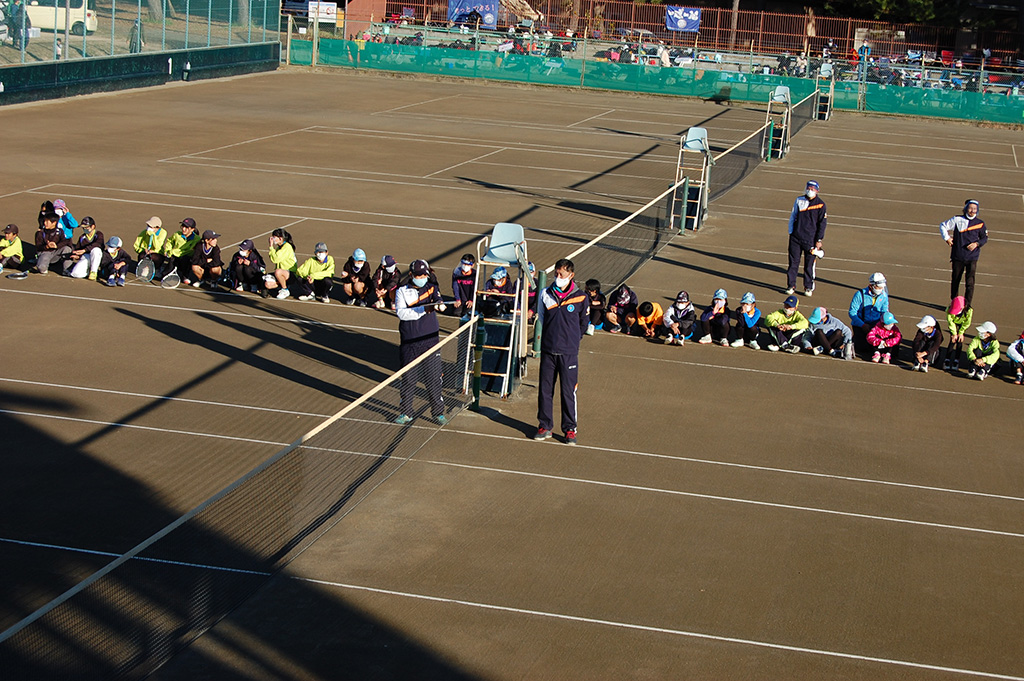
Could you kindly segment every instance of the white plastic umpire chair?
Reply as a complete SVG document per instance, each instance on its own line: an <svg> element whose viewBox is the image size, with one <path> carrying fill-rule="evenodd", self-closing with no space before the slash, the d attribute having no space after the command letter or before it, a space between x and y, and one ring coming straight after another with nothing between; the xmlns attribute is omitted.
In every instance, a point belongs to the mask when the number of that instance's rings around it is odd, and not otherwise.
<svg viewBox="0 0 1024 681"><path fill-rule="evenodd" d="M788 86L781 85L776 87L769 98L766 114L765 125L773 122L772 134L767 146L767 157L783 158L789 152L790 138L790 125L792 109L791 93Z"/></svg>
<svg viewBox="0 0 1024 681"><path fill-rule="evenodd" d="M474 285L474 314L480 315L479 323L488 337L484 345L485 365L495 364L498 370L482 371L481 375L490 379L501 378L500 396L505 399L513 390L515 379L525 372L527 349L526 335L528 295L530 286L535 285L532 276L529 272L527 246L522 225L514 223L496 223L491 234L478 240L476 277ZM485 296L497 298L504 296L511 298L510 313L488 316L482 314L481 300L484 295L484 285L496 267L506 267L511 277L513 268L518 270L514 292L510 294L489 292ZM465 386L467 390L472 377L471 353L467 353ZM495 343L489 339L494 336L504 337L507 330L507 342Z"/></svg>
<svg viewBox="0 0 1024 681"><path fill-rule="evenodd" d="M686 178L690 178L685 191L678 187L671 199L672 204L670 209L671 223L677 230L690 229L697 232L708 214L709 181L710 168L714 162L709 147L707 129L691 126L680 140L680 148L674 185L678 185Z"/></svg>
<svg viewBox="0 0 1024 681"><path fill-rule="evenodd" d="M833 65L826 62L821 65L817 75L817 90L818 96L816 114L817 120L825 121L829 120L831 115L833 104L835 84Z"/></svg>

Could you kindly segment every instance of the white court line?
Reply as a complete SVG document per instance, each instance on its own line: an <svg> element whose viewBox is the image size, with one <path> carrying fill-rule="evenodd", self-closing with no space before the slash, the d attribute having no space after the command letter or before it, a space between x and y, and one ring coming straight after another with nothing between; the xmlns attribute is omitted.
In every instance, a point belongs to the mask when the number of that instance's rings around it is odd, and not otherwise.
<svg viewBox="0 0 1024 681"><path fill-rule="evenodd" d="M4 409L0 409L0 413L15 416L56 420L108 427L133 429L206 438L221 439L254 444L262 444L284 447L291 443L239 437L218 434L158 427L145 426L120 422L113 422L49 414Z"/></svg>
<svg viewBox="0 0 1024 681"><path fill-rule="evenodd" d="M847 142L854 143L860 148L873 145L882 146L887 149L900 148L904 147L915 150L928 150L944 152L948 152L958 159L963 156L963 149L959 147L933 146L922 144L902 144L889 141L881 141L868 138L848 138L829 135L822 135L806 134L809 129L805 128L795 139L799 140L810 139L822 140L828 142ZM1005 151L980 151L972 149L969 155L974 156L980 154L1002 156L1006 156ZM892 158L894 154L878 152L878 156L884 158ZM1005 142L991 141L986 143L1000 147L1006 144ZM930 141L936 140L931 135L923 138ZM847 158L845 152L842 157ZM954 158L949 161L954 163ZM900 159L905 158L901 154ZM933 160L932 163L940 163ZM958 162L957 167L961 167ZM799 149L799 145L795 148Z"/></svg>
<svg viewBox="0 0 1024 681"><path fill-rule="evenodd" d="M798 653L882 664L1012 681L1024 681L1024 677L1020 677L910 661L777 643L654 626L508 606L365 586L281 573L277 573L285 579L341 589L366 592L522 615L575 622L652 633L663 634ZM273 573L189 562L135 556L133 560L162 563L209 570L271 577ZM17 545L116 558L123 555L111 552L6 538L0 538L0 542Z"/></svg>
<svg viewBox="0 0 1024 681"><path fill-rule="evenodd" d="M465 464L421 458L413 458L410 462L428 465L434 465L517 476L536 478L618 489L668 495L762 507L796 511L914 526L1023 539L1024 533L973 527L854 512L736 497L732 497L664 488L630 484L494 467Z"/></svg>
<svg viewBox="0 0 1024 681"><path fill-rule="evenodd" d="M27 193L36 193L53 186L60 186L58 185L49 184L29 189L20 190L1 195L0 196L0 200L11 197L16 196L20 194Z"/></svg>
<svg viewBox="0 0 1024 681"><path fill-rule="evenodd" d="M1012 144L1011 145L1011 149L1013 156L1015 166L1019 168L1021 167L1018 161L1016 150L1016 145Z"/></svg>
<svg viewBox="0 0 1024 681"><path fill-rule="evenodd" d="M629 355L620 352L614 353L587 351L587 354L616 357L653 362L674 364L704 368L725 370L784 377L792 379L804 379L819 382L823 381L855 385L863 385L875 388L888 388L913 392L933 393L968 398L975 398L1014 402L1022 402L1021 398L1008 397L972 392L966 392L897 384L805 374L706 363L656 357L649 357ZM882 368L872 363L855 361L850 364L877 369Z"/></svg>
<svg viewBox="0 0 1024 681"><path fill-rule="evenodd" d="M1003 193L1019 191L1019 186L1006 187L994 185L990 183L973 183L957 182L902 176L887 176L858 173L843 173L827 170L823 170L819 167L793 166L783 169L776 166L764 167L764 172L792 176L796 174L812 174L845 183L858 182L890 185L897 184L911 184L918 187L948 191L955 188L957 191L969 189L981 192ZM955 202L942 204L924 203L918 201L902 200L899 202L917 205L942 206L948 209L956 209ZM843 195L830 192L829 196L841 196L861 201L865 200L864 195ZM890 201L877 193L871 196L871 201ZM770 191L792 191L792 189L764 188ZM741 187L750 187L746 183ZM978 170L991 170L986 168ZM990 211L995 209L985 208Z"/></svg>
<svg viewBox="0 0 1024 681"><path fill-rule="evenodd" d="M432 178L434 176L464 165L475 163L485 158L489 157L507 150L507 148L500 148L472 159L467 160L429 174L421 177L424 179Z"/></svg>
<svg viewBox="0 0 1024 681"><path fill-rule="evenodd" d="M940 493L1024 503L1024 497L908 483L878 479L865 478L801 470L724 461L633 450L618 449L603 446L575 445L581 450L588 449L598 453L619 454L712 466L718 466L738 469L856 483ZM524 442L523 436L516 436L486 433L448 428L446 432L462 435L519 442ZM536 446L550 446L550 443L536 443Z"/></svg>
<svg viewBox="0 0 1024 681"><path fill-rule="evenodd" d="M282 414L320 418L328 418L332 415L296 411L278 408L270 408L246 404L228 403L206 400L131 392L121 389L107 389L73 385L52 383L34 380L27 380L4 377L0 377L0 382L55 388L67 390L90 392L171 402L179 402L209 406L243 409L247 411L263 411Z"/></svg>
<svg viewBox="0 0 1024 681"><path fill-rule="evenodd" d="M416 102L381 111L375 112L370 115L376 115L394 112L411 107L414 107L455 98L459 98L461 95L457 94L448 96L435 98L419 102Z"/></svg>
<svg viewBox="0 0 1024 681"><path fill-rule="evenodd" d="M207 153L244 145L267 140L306 131L310 128L301 128L275 134L243 140L235 143L216 147L192 153L200 154ZM160 162L168 159L161 159L156 162Z"/></svg>
<svg viewBox="0 0 1024 681"><path fill-rule="evenodd" d="M1012 681L1024 681L1023 677L881 657L785 644L684 630L582 616L536 610L401 591L288 575L289 579L338 588L462 606L494 611L646 632L761 648L894 666Z"/></svg>
<svg viewBox="0 0 1024 681"><path fill-rule="evenodd" d="M365 326L328 322L317 320L270 315L257 315L242 313L211 310L180 306L162 305L114 299L108 299L14 289L0 288L0 293L7 293L60 298L81 301L96 302L123 306L153 308L164 310L181 311L227 317L240 317L257 320L292 323L299 325L309 325L391 333L398 333L397 329ZM321 309L323 304L311 303ZM151 287L158 292L163 290L157 287ZM222 295L234 296L230 292ZM179 289L187 293L187 289Z"/></svg>
<svg viewBox="0 0 1024 681"><path fill-rule="evenodd" d="M341 589L366 592L522 615L575 622L644 632L670 635L813 655L921 669L1012 681L1024 681L1024 677L1019 677L938 665L859 654L711 634L699 632L602 619L472 601L344 583L282 573L277 573L285 579ZM122 554L111 552L6 538L0 538L3 543L114 558L119 558ZM135 556L133 560L162 563L209 570L270 577L273 573L189 562Z"/></svg>
<svg viewBox="0 0 1024 681"><path fill-rule="evenodd" d="M606 116L608 114L617 112L614 108L595 115L589 117L573 123L565 127L570 128L575 126L580 125L589 121Z"/></svg>

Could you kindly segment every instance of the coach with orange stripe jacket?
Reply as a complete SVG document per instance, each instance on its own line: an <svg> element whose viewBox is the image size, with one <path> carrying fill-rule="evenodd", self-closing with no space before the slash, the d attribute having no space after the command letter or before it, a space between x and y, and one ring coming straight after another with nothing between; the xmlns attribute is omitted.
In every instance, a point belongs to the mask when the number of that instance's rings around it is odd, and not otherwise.
<svg viewBox="0 0 1024 681"><path fill-rule="evenodd" d="M988 237L984 223L978 216L980 206L978 200L968 199L965 203L962 215L955 216L940 224L940 230L943 238L951 248L951 262L952 270L950 299L958 297L960 282L966 272L964 299L966 307L972 307L976 268L980 253L980 248L987 243Z"/></svg>
<svg viewBox="0 0 1024 681"><path fill-rule="evenodd" d="M566 444L576 445L577 415L576 391L578 382L578 364L579 344L589 325L589 296L574 282L574 264L569 259L559 259L555 265L555 282L539 294L536 324L542 328L538 405L539 428L533 439L542 441L552 436L554 384L557 376L560 385L562 426Z"/></svg>
<svg viewBox="0 0 1024 681"><path fill-rule="evenodd" d="M789 234L787 284L786 295L792 295L795 291L796 283L801 254L804 260L804 295L812 296L815 284L815 265L817 257L821 252L822 244L827 224L827 210L825 202L818 197L819 185L815 180L807 181L805 194L795 200L789 221Z"/></svg>

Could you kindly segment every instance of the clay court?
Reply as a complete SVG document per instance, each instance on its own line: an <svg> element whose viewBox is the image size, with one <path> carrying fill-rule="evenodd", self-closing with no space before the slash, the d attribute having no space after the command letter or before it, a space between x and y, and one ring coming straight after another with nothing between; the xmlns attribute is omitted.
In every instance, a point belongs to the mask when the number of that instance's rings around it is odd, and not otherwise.
<svg viewBox="0 0 1024 681"><path fill-rule="evenodd" d="M581 344L579 447L530 440L536 429L535 363L514 399L485 399L483 413L463 411L247 602L152 676L157 679L1024 679L1024 469L1020 464L1024 390L1001 373L983 383L935 370L923 375L899 366L691 344L677 348L599 332ZM738 140L764 124L763 109L622 94L284 69L267 74L0 109L5 138L0 215L30 240L41 201L63 197L77 218L91 214L105 234L131 241L152 214L171 227L187 216L219 232L226 256L246 237L265 250L268 232L283 227L293 234L301 259L325 240L340 264L358 246L375 262L390 252L403 264L426 257L447 283L453 264L499 221L523 223L533 259L542 269L670 186L676 162L673 144L690 125L703 125L718 144ZM2 631L228 485L398 369L397 319L376 310L144 284L113 288L51 275L0 281L0 413L3 579ZM766 313L781 305L785 283L786 219L807 178L819 180L830 224L813 302L841 316L870 273L882 270L905 337L924 313L942 318L949 290L948 252L936 225L977 197L991 237L980 263L974 322L995 321L1004 348L1024 327L1018 292L1024 284L1024 148L1019 131L838 113L799 132L787 159L766 164L715 203L705 229L676 237L629 281L641 298L667 304L683 288L701 308L721 286L733 300L752 290Z"/></svg>

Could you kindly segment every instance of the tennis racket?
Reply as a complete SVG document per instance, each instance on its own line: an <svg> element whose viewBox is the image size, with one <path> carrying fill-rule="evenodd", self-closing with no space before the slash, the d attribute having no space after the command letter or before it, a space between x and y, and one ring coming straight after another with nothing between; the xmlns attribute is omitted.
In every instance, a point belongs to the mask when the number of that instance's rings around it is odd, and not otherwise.
<svg viewBox="0 0 1024 681"><path fill-rule="evenodd" d="M181 281L180 277L175 270L163 277L160 283L161 287L168 289L173 289L178 287Z"/></svg>
<svg viewBox="0 0 1024 681"><path fill-rule="evenodd" d="M18 272L12 272L6 275L6 279L19 280L24 279L28 277L28 272L22 271Z"/></svg>
<svg viewBox="0 0 1024 681"><path fill-rule="evenodd" d="M143 257L139 262L135 273L137 278L138 279L145 282L151 282L155 274L155 263L148 257Z"/></svg>

